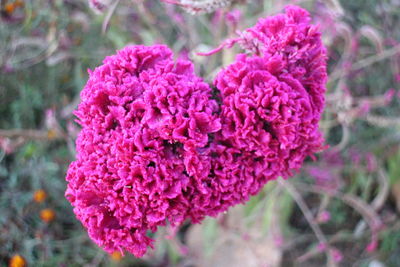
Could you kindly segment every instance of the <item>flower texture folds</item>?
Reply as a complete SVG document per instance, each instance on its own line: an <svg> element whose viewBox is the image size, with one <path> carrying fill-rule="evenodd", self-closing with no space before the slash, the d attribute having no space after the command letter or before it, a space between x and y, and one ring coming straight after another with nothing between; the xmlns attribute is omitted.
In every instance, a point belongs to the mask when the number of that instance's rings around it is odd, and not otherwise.
<svg viewBox="0 0 400 267"><path fill-rule="evenodd" d="M222 190L226 190L225 199L229 199L230 204L242 202L258 192L267 181L275 179L280 176L287 178L300 168L305 158L323 149L323 138L318 126L324 103L325 84L327 80L326 63L326 50L321 41L320 34L315 26L309 24L310 20L308 12L298 7L288 6L285 14L281 14L261 20L253 27L249 28L241 41L245 46L250 47L249 39L255 45L251 55L239 54L234 62L221 71L216 77L215 85L221 94L221 119L222 127L214 139L212 154L219 155L212 160L212 169L215 175L213 182L217 183Z"/></svg>
<svg viewBox="0 0 400 267"><path fill-rule="evenodd" d="M323 139L318 127L324 103L325 84L327 79L326 68L326 53L317 27L310 24L309 14L301 8L288 6L286 13L260 20L255 26L247 30L240 41L243 46L252 53L238 55L233 63L220 71L214 82L219 98L218 102L212 98L211 87L194 74L192 63L186 60L173 61L171 50L164 45L144 46L129 46L106 58L103 64L90 73L89 79L81 94L81 102L75 114L82 129L77 140L77 159L70 165L67 175L68 186L66 196L73 206L76 216L83 224L94 241L108 252L127 251L138 257L143 256L154 241L149 237L149 232L155 232L159 226L170 224L178 227L186 218L195 223L201 222L205 216L215 216L232 206L246 201L253 195L257 194L267 182L280 176L287 178L301 167L305 158L323 149Z"/></svg>
<svg viewBox="0 0 400 267"><path fill-rule="evenodd" d="M215 113L217 109L216 101L210 100L211 88L193 73L193 64L183 60L173 61L171 51L165 46L157 45L152 47L138 46L129 46L121 50L115 55L106 58L101 66L91 72L89 80L81 94L82 101L75 114L82 128L77 140L77 160L71 164L67 174L68 187L65 195L74 207L75 214L87 229L90 236L95 242L109 252L126 250L139 257L145 253L148 246L152 246L153 240L147 236L148 231L155 232L160 225L165 225L167 220L173 225L179 224L185 219L190 208L190 193L205 192L202 180L210 173L210 160L206 147L209 143L208 134L218 131L220 127L219 119Z"/></svg>
<svg viewBox="0 0 400 267"><path fill-rule="evenodd" d="M256 25L246 30L245 37L243 41L249 47L250 42L254 45L253 49L262 56L269 58L278 55L280 56L287 72L292 74L293 78L298 79L310 95L311 99L311 104L317 113L321 113L324 105L324 94L326 89L325 85L327 81L326 52L326 47L322 44L321 35L317 25L310 24L311 19L308 11L296 6L286 6L286 13L264 18L259 20Z"/></svg>

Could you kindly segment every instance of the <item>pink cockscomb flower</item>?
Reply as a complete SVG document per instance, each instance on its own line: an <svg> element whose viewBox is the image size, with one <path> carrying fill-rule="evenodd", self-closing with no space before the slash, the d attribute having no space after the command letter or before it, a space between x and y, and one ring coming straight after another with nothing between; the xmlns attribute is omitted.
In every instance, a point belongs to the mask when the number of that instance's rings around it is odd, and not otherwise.
<svg viewBox="0 0 400 267"><path fill-rule="evenodd" d="M308 11L296 6L286 6L286 14L280 14L262 19L260 19L256 25L246 30L244 43L251 43L255 44L256 52L266 57L276 55L280 55L285 63L286 71L290 73L294 78L298 79L307 91L310 96L312 105L318 113L322 111L324 104L324 99L323 95L326 89L325 85L327 81L326 57L326 49L322 42L318 26L310 24L311 19Z"/></svg>
<svg viewBox="0 0 400 267"><path fill-rule="evenodd" d="M249 196L257 193L267 181L275 179L280 176L288 177L301 167L305 158L324 148L322 135L318 128L324 103L325 84L327 80L326 61L326 50L321 41L320 35L315 26L309 24L310 20L308 12L298 7L290 6L286 8L287 13L260 20L255 26L247 30L242 40L237 41L250 47L249 35L256 48L250 55L239 54L234 62L221 71L216 77L215 84L221 95L221 131L216 134L213 145L219 155L213 158L213 171L217 178L213 183L220 183L224 190L231 190L226 198L236 202L247 200ZM229 186L223 185L221 181L229 181Z"/></svg>
<svg viewBox="0 0 400 267"><path fill-rule="evenodd" d="M292 175L292 171L299 169L307 156L311 156L323 148L323 139L318 127L320 116L320 111L314 104L310 94L300 81L287 72L286 63L282 56L278 55L271 57L247 56L242 54L237 56L236 61L220 72L216 79L215 84L221 93L221 116L222 130L215 135L214 145L219 153L228 153L232 155L215 157L214 163L217 167L213 171L219 179L215 180L228 179L232 184L235 179L239 184L233 185L241 190L245 201L252 194L257 193L268 180L275 179L279 176L287 177ZM230 164L238 164L238 167L231 168ZM241 164L242 160L247 164Z"/></svg>
<svg viewBox="0 0 400 267"><path fill-rule="evenodd" d="M169 223L173 227L179 226L186 218L197 224L206 216L215 216L232 206L247 201L251 195L257 194L267 182L281 176L288 177L300 168L305 158L323 149L323 139L318 127L324 102L326 76L326 54L316 27L309 24L309 15L305 10L295 7L287 7L287 14L261 20L238 39L228 41L226 47L238 42L250 48L250 35L256 48L251 55L239 54L234 62L221 71L216 77L215 86L219 91L220 105L212 99L210 87L194 74L192 63L181 59L174 63L171 52L166 46L129 46L121 50L115 55L106 58L101 66L90 72L90 78L81 94L82 101L75 113L82 128L77 140L77 160L70 165L67 175L68 186L66 196L73 206L75 214L87 229L91 238L107 251L128 251L138 257L143 256L149 246L153 247L153 241L148 234Z"/></svg>
<svg viewBox="0 0 400 267"><path fill-rule="evenodd" d="M155 232L160 225L165 225L167 221L172 225L180 224L186 217L191 207L191 193L202 194L204 185L202 181L209 175L211 166L209 153L207 147L210 142L207 135L220 130L220 122L216 115L217 103L210 99L211 93L210 87L194 74L192 63L183 60L173 61L171 52L166 46L156 45L150 47L140 46L129 46L121 50L116 55L105 58L103 64L90 73L90 77L81 94L81 102L75 114L82 128L77 140L77 160L70 165L67 175L68 187L65 195L74 207L74 213L87 229L90 237L108 252L119 251L128 251L138 257L143 256L148 246L152 246L153 240L147 236L149 232Z"/></svg>
<svg viewBox="0 0 400 267"><path fill-rule="evenodd" d="M259 20L254 26L247 29L240 33L238 37L226 40L217 48L207 53L197 53L206 56L219 52L222 48L229 48L238 43L248 54L268 59L269 58L279 56L281 61L280 65L284 66L284 72L290 73L294 79L298 80L306 90L311 99L311 104L316 112L321 113L324 106L324 94L326 90L327 74L326 60L327 58L325 46L322 43L321 34L317 25L311 24L310 14L306 10L296 6L289 5L285 8L286 13L268 17Z"/></svg>

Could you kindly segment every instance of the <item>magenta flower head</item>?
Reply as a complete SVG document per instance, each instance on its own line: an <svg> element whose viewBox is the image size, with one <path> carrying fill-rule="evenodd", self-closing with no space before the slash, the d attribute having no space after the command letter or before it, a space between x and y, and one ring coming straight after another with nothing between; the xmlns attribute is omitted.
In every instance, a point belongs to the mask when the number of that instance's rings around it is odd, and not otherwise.
<svg viewBox="0 0 400 267"><path fill-rule="evenodd" d="M259 20L255 26L248 29L245 34L246 38L245 42L255 44L255 52L266 57L270 57L276 55L280 55L285 66L286 71L290 73L294 78L298 79L310 95L313 106L318 113L322 111L324 104L324 99L323 95L326 89L325 85L327 81L326 58L326 49L322 42L318 26L310 24L311 19L308 11L296 6L288 6L285 9L287 14L280 14Z"/></svg>
<svg viewBox="0 0 400 267"><path fill-rule="evenodd" d="M115 55L106 58L103 64L90 73L90 77L81 94L81 102L75 114L82 128L77 140L77 159L70 165L67 175L68 187L65 195L74 207L74 213L88 231L90 237L100 246L109 252L126 250L138 257L142 257L153 241L147 234L156 231L158 226L166 224L167 220L172 225L181 224L186 217L191 207L190 199L193 192L202 191L204 177L208 177L211 165L207 147L210 142L207 135L220 130L220 122L216 115L217 103L210 99L211 93L210 87L194 74L192 63L183 60L173 61L171 52L166 46L155 45L150 47L140 46L129 46L121 50Z"/></svg>
<svg viewBox="0 0 400 267"><path fill-rule="evenodd" d="M318 32L315 27L309 24L309 14L301 8L291 6L286 9L288 13L260 20L254 27L247 30L257 48L252 55L239 54L234 62L221 71L216 77L215 84L221 94L221 119L222 127L215 137L213 147L219 156L213 159L213 169L218 181L225 190L231 189L229 196L230 201L239 202L248 199L250 195L256 194L267 181L275 179L279 176L288 177L301 167L305 158L323 149L323 139L318 126L324 102L325 83L327 78L326 67L326 53ZM222 184L225 180L230 186ZM246 44L244 38L241 44Z"/></svg>
<svg viewBox="0 0 400 267"><path fill-rule="evenodd" d="M199 222L206 216L214 216L234 205L247 201L251 195L257 194L267 181L275 179L279 176L288 177L300 168L305 158L323 149L323 138L317 127L323 107L326 78L326 54L317 28L309 24L309 15L305 10L295 7L287 7L287 14L261 20L241 37L228 42L228 47L239 41L245 48L253 44L253 55L239 54L234 62L219 72L215 80L215 87L219 90L220 100L219 105L212 97L210 87L194 74L192 62L184 60L173 61L170 49L163 45L145 46L129 46L106 58L101 66L94 70L81 94L81 102L75 114L82 128L77 140L77 159L70 165L67 175L68 187L65 195L74 207L74 212L95 242L109 252L125 250L140 258L154 243L148 235L167 223L177 226L187 219L195 223ZM214 51L222 49L226 44Z"/></svg>

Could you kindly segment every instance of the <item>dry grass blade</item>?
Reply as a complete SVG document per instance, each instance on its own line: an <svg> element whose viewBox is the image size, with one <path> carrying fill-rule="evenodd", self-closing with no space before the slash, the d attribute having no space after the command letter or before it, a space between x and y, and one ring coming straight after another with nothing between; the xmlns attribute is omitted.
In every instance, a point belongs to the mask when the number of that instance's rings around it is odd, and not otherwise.
<svg viewBox="0 0 400 267"><path fill-rule="evenodd" d="M361 60L357 62L352 65L351 70L352 71L360 70L380 61L387 59L399 53L400 53L400 45L397 45L380 53ZM339 69L340 70L335 70L330 76L330 80L331 82L335 81L340 78L343 74L343 71Z"/></svg>
<svg viewBox="0 0 400 267"><path fill-rule="evenodd" d="M279 185L286 189L293 198L299 207L305 217L307 221L317 238L320 244L324 245L329 246L329 244L327 239L320 228L318 224L315 223L314 218L311 211L308 207L303 198L301 195L291 183L287 181L282 178L279 178L278 181ZM331 256L329 252L329 247L328 248L324 250L326 254L328 261L328 266L333 267L337 264L333 261Z"/></svg>
<svg viewBox="0 0 400 267"><path fill-rule="evenodd" d="M117 7L120 1L121 0L116 0L110 7L104 19L102 26L102 34L105 34L107 30L109 23L109 22Z"/></svg>

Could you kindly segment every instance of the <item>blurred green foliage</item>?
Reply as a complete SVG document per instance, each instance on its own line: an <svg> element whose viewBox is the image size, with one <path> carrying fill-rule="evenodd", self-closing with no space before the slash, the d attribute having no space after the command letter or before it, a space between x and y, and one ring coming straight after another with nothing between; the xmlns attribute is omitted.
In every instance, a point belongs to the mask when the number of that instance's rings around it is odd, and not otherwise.
<svg viewBox="0 0 400 267"><path fill-rule="evenodd" d="M179 251L176 244L166 241L160 242L156 251L143 261L139 261L128 255L122 261L114 260L90 241L86 233L72 212L72 208L63 196L67 184L64 179L67 166L74 159L74 119L71 112L88 77L87 70L99 65L104 57L129 43L151 44L163 42L171 46L176 53L188 53L196 65L196 71L210 81L217 70L234 56L238 47L206 59L193 54L202 46L208 49L215 47L230 33L228 26L221 22L218 28L211 24L215 14L192 17L177 7L166 8L166 4L151 0L134 4L130 1L121 1L110 21L106 33L101 33L106 14L96 15L84 1L41 1L25 1L25 6L16 12L14 21L2 14L0 26L0 130L33 129L48 135L46 140L33 138L22 131L22 136L9 138L0 135L3 148L0 154L0 266L6 266L11 257L17 253L23 256L29 265L46 266L178 266L191 257ZM307 162L303 172L298 174L295 183L312 188L316 182L307 171L310 166L329 169L332 179L338 182L338 191L355 196L370 205L382 189L377 178L379 169L387 174L391 188L400 182L399 122L383 126L359 116L345 124L350 133L348 141L336 156L344 162L335 166L321 156L317 162ZM379 234L379 248L371 253L364 252L372 233L367 229L355 238L355 230L363 218L358 211L328 191L310 192L300 190L305 202L315 218L323 210L329 210L330 218L327 222L318 223L328 238L338 238L332 243L344 253L343 266L366 266L373 258L394 267L400 260L400 227L398 223L399 213L395 192L389 191L378 213L386 227ZM281 247L285 263L309 266L307 262L297 263L297 258L314 250L318 244L308 223L291 195L276 183L270 183L244 206L241 215L235 223L250 231L255 229L266 237L278 223L282 239L289 240L291 245ZM328 94L333 95L337 90L341 98L348 92L353 103L343 108L346 98L328 102L323 127L326 131L327 143L334 148L343 138L342 122L338 123L339 113L350 119L351 110L361 98L381 97L392 87L398 91L399 53L350 72L328 82ZM353 1L340 1L345 14L333 18L332 26L320 23L325 35L333 35L328 44L330 53L329 68L331 74L344 69L342 58L347 44L340 32L332 32L329 26L350 30L353 37L358 36L361 28L367 24L377 31L384 51L400 43L400 1L357 0ZM282 4L296 1L265 1L250 2L246 5L236 5L243 13L240 29L250 26L260 17L279 11ZM202 224L204 258L211 257L225 226L219 220L208 218ZM357 51L345 59L356 64L363 60L380 55L371 38L360 37ZM385 105L373 108L374 114L384 118L399 118L399 99L395 98ZM324 1L308 1L304 4L318 20ZM40 219L40 211L46 208L54 209L56 216L54 221L47 223ZM44 189L48 196L42 204L33 201L34 191ZM368 170L365 154L371 152L377 162L377 169ZM191 228L190 224L178 233L180 242L187 245L186 234ZM316 267L326 260L317 252ZM235 229L230 232L239 235L249 234ZM49 131L56 131L56 137L52 138ZM45 114L50 110L54 112L54 117ZM331 121L334 126L325 126L325 122ZM179 15L185 23L178 24ZM7 142L10 151L4 150ZM60 131L68 137L60 135Z"/></svg>

